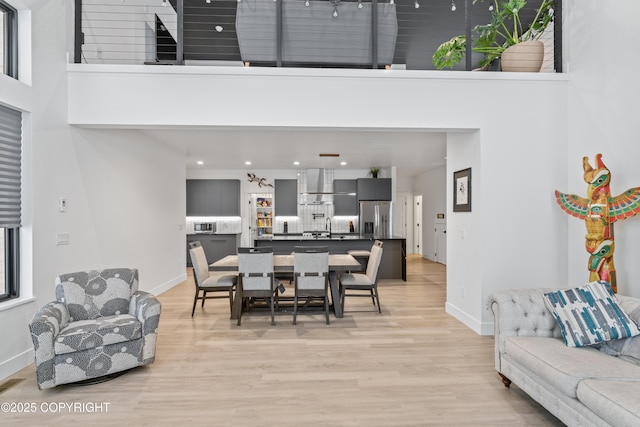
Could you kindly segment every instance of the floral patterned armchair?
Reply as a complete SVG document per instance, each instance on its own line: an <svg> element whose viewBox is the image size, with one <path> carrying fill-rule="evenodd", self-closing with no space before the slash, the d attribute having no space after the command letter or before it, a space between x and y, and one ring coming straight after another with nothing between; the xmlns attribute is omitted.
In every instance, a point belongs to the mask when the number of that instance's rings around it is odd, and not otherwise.
<svg viewBox="0 0 640 427"><path fill-rule="evenodd" d="M56 301L48 303L35 314L29 325L34 347L37 382L41 390L64 384L102 377L154 362L155 351L161 304L152 294L138 290L138 269L119 268L76 272L62 275L56 278Z"/></svg>

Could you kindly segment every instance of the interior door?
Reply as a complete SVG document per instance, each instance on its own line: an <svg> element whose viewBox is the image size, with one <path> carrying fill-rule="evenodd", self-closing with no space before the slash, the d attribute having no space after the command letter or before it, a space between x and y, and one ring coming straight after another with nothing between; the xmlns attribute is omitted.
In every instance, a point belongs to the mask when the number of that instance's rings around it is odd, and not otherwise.
<svg viewBox="0 0 640 427"><path fill-rule="evenodd" d="M422 212L422 195L415 195L414 198L414 253L416 254L423 255L422 248Z"/></svg>
<svg viewBox="0 0 640 427"><path fill-rule="evenodd" d="M436 251L435 256L435 261L442 264L446 264L446 224L442 222L436 222L435 227L435 247Z"/></svg>

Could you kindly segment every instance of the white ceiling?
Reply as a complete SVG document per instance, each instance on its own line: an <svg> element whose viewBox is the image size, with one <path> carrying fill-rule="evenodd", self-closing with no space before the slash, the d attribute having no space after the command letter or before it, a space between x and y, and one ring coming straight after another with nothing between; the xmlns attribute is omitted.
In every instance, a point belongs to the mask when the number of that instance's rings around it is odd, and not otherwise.
<svg viewBox="0 0 640 427"><path fill-rule="evenodd" d="M280 169L324 167L330 168L367 169L372 166L388 167L396 166L398 176L415 176L431 169L445 165L446 147L446 133L442 131L365 129L298 129L248 128L239 129L201 128L175 128L171 129L145 129L139 131L152 138L165 143L185 153L187 169L199 168L232 169L246 168L245 162L250 160L252 169ZM338 153L339 158L321 158L320 153ZM201 167L195 163L199 160L205 162ZM293 161L300 161L300 166L294 166ZM340 166L341 161L347 162L347 166Z"/></svg>

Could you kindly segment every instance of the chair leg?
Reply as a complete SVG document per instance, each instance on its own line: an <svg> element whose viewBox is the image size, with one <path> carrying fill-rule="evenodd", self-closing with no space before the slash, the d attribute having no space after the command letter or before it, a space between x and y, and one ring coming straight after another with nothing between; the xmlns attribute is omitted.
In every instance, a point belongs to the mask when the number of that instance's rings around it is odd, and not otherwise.
<svg viewBox="0 0 640 427"><path fill-rule="evenodd" d="M377 301L378 310L381 315L381 308L380 304L379 295L377 288L377 286L376 286L373 288L375 292L375 297Z"/></svg>
<svg viewBox="0 0 640 427"><path fill-rule="evenodd" d="M241 326L241 319L244 306L243 308L244 302L245 299L243 298L240 304L240 309L239 307L238 313L237 326Z"/></svg>
<svg viewBox="0 0 640 427"><path fill-rule="evenodd" d="M372 288L370 290L373 306L374 305L375 307L376 303L374 291L374 289Z"/></svg>
<svg viewBox="0 0 640 427"><path fill-rule="evenodd" d="M199 291L200 290L196 289L196 292L194 296L194 300L193 305L191 317L192 316L193 318L194 314L196 305L198 298Z"/></svg>
<svg viewBox="0 0 640 427"><path fill-rule="evenodd" d="M328 325L330 324L329 319L329 311L328 296L329 295L325 294L324 299L324 307L326 319L326 324Z"/></svg>
<svg viewBox="0 0 640 427"><path fill-rule="evenodd" d="M272 295L270 299L269 297L270 302L271 316L271 325L273 326L275 325L274 308L274 302L275 296Z"/></svg>
<svg viewBox="0 0 640 427"><path fill-rule="evenodd" d="M293 320L293 325L296 325L297 314L298 304L298 297L296 294L294 297L294 301Z"/></svg>
<svg viewBox="0 0 640 427"><path fill-rule="evenodd" d="M346 289L343 287L341 287L340 299L341 305L343 309L343 313L344 312L345 300Z"/></svg>
<svg viewBox="0 0 640 427"><path fill-rule="evenodd" d="M203 295L202 300L201 307L204 307L205 301L205 300L207 293L206 291L203 291Z"/></svg>
<svg viewBox="0 0 640 427"><path fill-rule="evenodd" d="M230 312L233 310L233 290L231 289L229 289L229 296Z"/></svg>

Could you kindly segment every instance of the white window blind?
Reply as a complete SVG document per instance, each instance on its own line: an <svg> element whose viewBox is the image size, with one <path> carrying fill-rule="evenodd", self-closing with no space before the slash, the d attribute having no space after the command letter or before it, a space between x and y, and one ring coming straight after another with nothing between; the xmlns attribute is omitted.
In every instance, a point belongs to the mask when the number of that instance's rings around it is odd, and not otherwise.
<svg viewBox="0 0 640 427"><path fill-rule="evenodd" d="M21 151L22 119L21 112L0 105L0 227L7 228L21 227Z"/></svg>

